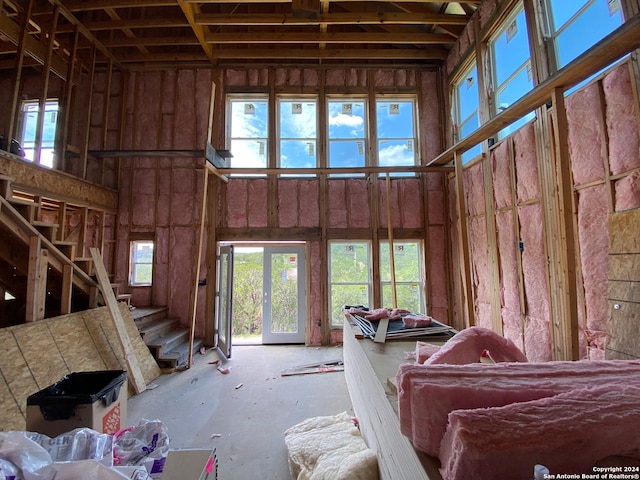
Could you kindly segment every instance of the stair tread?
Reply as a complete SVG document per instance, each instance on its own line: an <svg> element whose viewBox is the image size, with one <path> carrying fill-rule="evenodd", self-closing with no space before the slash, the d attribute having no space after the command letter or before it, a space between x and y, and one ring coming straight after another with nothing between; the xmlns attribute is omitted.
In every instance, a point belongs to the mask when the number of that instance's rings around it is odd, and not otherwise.
<svg viewBox="0 0 640 480"><path fill-rule="evenodd" d="M157 320L154 322L143 326L139 328L140 335L146 336L150 338L153 333L165 329L170 326L179 324L179 320L170 318L163 319Z"/></svg>
<svg viewBox="0 0 640 480"><path fill-rule="evenodd" d="M161 348L166 345L172 342L177 340L186 334L188 335L189 329L185 328L178 328L164 334L158 335L153 337L146 342L147 346L155 348Z"/></svg>
<svg viewBox="0 0 640 480"><path fill-rule="evenodd" d="M174 348L168 351L163 353L158 359L160 361L167 361L172 363L176 362L171 366L178 366L181 362L182 359L185 364L188 357L189 346L189 342L185 342L180 344ZM197 353L203 344L203 339L194 339L193 348L193 354Z"/></svg>

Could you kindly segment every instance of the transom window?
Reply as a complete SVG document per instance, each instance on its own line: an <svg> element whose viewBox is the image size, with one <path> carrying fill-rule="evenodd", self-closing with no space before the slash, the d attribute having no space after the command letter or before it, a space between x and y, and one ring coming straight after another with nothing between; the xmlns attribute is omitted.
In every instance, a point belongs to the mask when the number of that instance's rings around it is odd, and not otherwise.
<svg viewBox="0 0 640 480"><path fill-rule="evenodd" d="M521 3L508 17L489 41L489 49L492 66L492 80L494 91L495 114L501 113L533 88L533 79L525 14ZM517 129L533 117L533 112L501 131L499 135L500 138Z"/></svg>
<svg viewBox="0 0 640 480"><path fill-rule="evenodd" d="M279 167L295 169L306 168L314 168L318 166L317 123L317 100L313 98L280 98L278 101Z"/></svg>
<svg viewBox="0 0 640 480"><path fill-rule="evenodd" d="M547 5L549 28L556 54L556 61L558 69L562 68L614 30L623 23L620 0L545 0Z"/></svg>
<svg viewBox="0 0 640 480"><path fill-rule="evenodd" d="M367 141L367 104L364 99L352 98L341 98L328 100L328 164L329 168L342 167L364 167L366 163ZM347 176L354 176L352 173Z"/></svg>
<svg viewBox="0 0 640 480"><path fill-rule="evenodd" d="M417 143L416 138L415 103L413 99L391 98L378 97L376 101L376 113L378 152L378 166L408 166L415 165L417 157L416 152ZM412 175L410 172L404 175Z"/></svg>
<svg viewBox="0 0 640 480"><path fill-rule="evenodd" d="M228 106L229 118L228 129L229 145L233 156L230 164L232 168L264 168L268 167L269 137L268 112L269 104L267 96L256 96L254 97L229 97Z"/></svg>
<svg viewBox="0 0 640 480"><path fill-rule="evenodd" d="M454 84L453 91L453 117L456 136L456 142L465 138L475 131L480 126L479 107L478 74L475 60L463 71ZM481 153L481 145L477 145L467 151L462 155L463 163L468 161Z"/></svg>

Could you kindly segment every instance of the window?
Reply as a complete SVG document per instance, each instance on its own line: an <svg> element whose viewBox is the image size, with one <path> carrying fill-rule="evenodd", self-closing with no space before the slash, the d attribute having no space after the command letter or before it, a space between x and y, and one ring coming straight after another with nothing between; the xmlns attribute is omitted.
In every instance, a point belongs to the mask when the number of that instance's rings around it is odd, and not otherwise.
<svg viewBox="0 0 640 480"><path fill-rule="evenodd" d="M369 306L372 301L370 257L370 244L366 242L354 242L332 241L329 244L329 304L332 327L342 326L344 320L343 309L344 305L360 305Z"/></svg>
<svg viewBox="0 0 640 480"><path fill-rule="evenodd" d="M154 242L149 240L138 240L130 242L130 261L129 286L152 286L152 273L154 253Z"/></svg>
<svg viewBox="0 0 640 480"><path fill-rule="evenodd" d="M376 115L378 150L378 166L410 166L416 164L416 153L417 147L415 121L415 102L411 99L404 99L379 97L376 101ZM413 175L411 172L401 175Z"/></svg>
<svg viewBox="0 0 640 480"><path fill-rule="evenodd" d="M479 107L479 100L477 67L474 60L454 84L453 95L453 100L454 110L453 114L454 120L454 126L456 135L455 142L459 141L465 138L475 131L480 126ZM481 153L481 145L477 145L466 151L462 156L463 162L467 161Z"/></svg>
<svg viewBox="0 0 640 480"><path fill-rule="evenodd" d="M264 97L230 97L228 104L229 119L228 130L229 139L228 144L233 155L230 167L235 168L266 168L268 164L268 99Z"/></svg>
<svg viewBox="0 0 640 480"><path fill-rule="evenodd" d="M623 23L620 0L546 0L547 6L550 35L555 49L557 68L562 68L614 30Z"/></svg>
<svg viewBox="0 0 640 480"><path fill-rule="evenodd" d="M528 37L525 14L521 4L503 23L499 30L490 38L489 45L492 67L492 78L494 87L495 113L499 114L528 92L533 89L533 82ZM500 139L515 130L533 118L534 114L530 113L498 133Z"/></svg>
<svg viewBox="0 0 640 480"><path fill-rule="evenodd" d="M328 100L328 164L329 168L346 167L362 167L366 166L367 136L367 130L366 103L364 99L346 98ZM345 176L354 176L352 173Z"/></svg>
<svg viewBox="0 0 640 480"><path fill-rule="evenodd" d="M35 162L37 157L35 150L36 146L36 132L38 127L40 106L38 100L27 100L22 103L22 116L21 145L24 151L24 158ZM53 167L54 157L54 144L58 113L58 100L50 100L45 103L43 129L41 135L40 164L49 167Z"/></svg>
<svg viewBox="0 0 640 480"><path fill-rule="evenodd" d="M278 102L279 148L279 167L296 169L305 168L315 168L317 164L317 100L309 98L299 98L293 99L281 98Z"/></svg>
<svg viewBox="0 0 640 480"><path fill-rule="evenodd" d="M396 291L397 307L417 313L425 311L422 252L421 243L414 241L394 241L394 264ZM382 306L393 307L393 300L389 248L389 242L380 242L380 272L382 291Z"/></svg>

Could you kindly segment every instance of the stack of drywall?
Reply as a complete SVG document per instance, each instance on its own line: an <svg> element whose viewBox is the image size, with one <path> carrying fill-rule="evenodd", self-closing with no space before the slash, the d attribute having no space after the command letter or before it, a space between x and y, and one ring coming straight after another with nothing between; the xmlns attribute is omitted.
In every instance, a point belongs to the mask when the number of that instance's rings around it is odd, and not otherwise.
<svg viewBox="0 0 640 480"><path fill-rule="evenodd" d="M551 403L565 401L579 418L589 419L594 413L594 403L580 403L580 392L595 385L620 393L626 388L640 388L640 361L581 361L572 362L516 363L453 365L402 365L398 374L400 424L402 433L412 439L415 447L431 455L440 457L446 479L466 478L457 475L457 464L463 458L471 458L467 450L479 449L477 462L473 468L481 471L494 461L489 452L494 452L491 438L479 439L474 445L465 443L466 434L458 430L472 424L476 414L478 422L482 422L493 407L507 407L504 414L511 419L508 427L495 426L505 445L496 455L507 460L513 453L510 448L526 443L545 443L544 429L535 428L536 423L546 424L550 419L525 413L542 410L535 408L520 414L520 407L527 408L527 402L544 400ZM571 441L576 442L592 456L598 453L590 450L595 444L584 442L566 425L570 416L566 414L565 419L559 418L557 424L574 433ZM635 401L635 408L640 407L640 397L631 397L627 391L622 396L624 402ZM530 459L533 463L525 468L530 478L534 463L545 463L545 458ZM554 464L558 472L566 473L573 465ZM611 444L619 450L610 454L625 454L620 444ZM485 478L520 478L511 474L506 477L489 476ZM636 424L626 419L629 428ZM463 457L456 454L462 451L467 452ZM455 447L450 444L454 440L459 443ZM552 411L559 412L560 408L555 406ZM560 394L570 394L568 399ZM635 454L640 455L640 448Z"/></svg>

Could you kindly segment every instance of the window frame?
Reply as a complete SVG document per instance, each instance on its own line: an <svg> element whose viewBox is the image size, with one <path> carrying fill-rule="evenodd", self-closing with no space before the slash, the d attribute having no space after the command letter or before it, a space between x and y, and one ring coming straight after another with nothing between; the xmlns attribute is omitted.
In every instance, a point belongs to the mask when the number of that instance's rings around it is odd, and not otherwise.
<svg viewBox="0 0 640 480"><path fill-rule="evenodd" d="M319 98L315 95L279 95L276 100L276 139L277 143L276 166L284 171L288 169L318 168L320 162L319 157ZM302 104L311 102L315 103L315 137L282 137L282 103L300 103ZM307 141L307 145L313 142L315 161L313 167L282 167L283 146L282 145L283 141ZM317 175L314 173L307 174L301 173L282 173L280 177L289 177L293 176L300 177L310 177Z"/></svg>
<svg viewBox="0 0 640 480"><path fill-rule="evenodd" d="M513 99L513 104L535 88L535 82L533 78L531 47L529 39L528 27L523 2L519 1L513 7L505 19L499 23L495 32L493 32L487 41L487 49L490 66L487 70L490 72L490 80L493 92L492 97L493 108L492 115L494 116L500 113L509 107L509 105L503 106L499 99L500 94L506 90L518 76L525 72L530 82L531 86L528 90L522 92L517 98ZM528 51L528 55L526 60L511 71L507 77L500 84L498 77L498 60L499 56L496 47L497 43L503 35L505 35L512 24L517 21L521 14L524 19L522 26L524 30ZM497 136L499 140L505 137L510 133L518 129L523 125L531 120L535 115L531 112L512 124L511 124L499 132Z"/></svg>
<svg viewBox="0 0 640 480"><path fill-rule="evenodd" d="M156 247L154 239L144 238L138 239L131 239L129 247L129 263L128 286L133 287L149 287L153 285L154 266L155 262ZM151 261L136 261L136 256L134 255L135 249L138 244L151 244L152 248L152 256ZM140 265L149 265L151 270L150 273L150 282L139 282L135 281L136 277L136 267Z"/></svg>
<svg viewBox="0 0 640 480"><path fill-rule="evenodd" d="M418 311L413 313L422 313L426 311L425 277L424 258L424 244L422 240L407 239L393 240L394 250L394 263L397 267L396 255L395 251L396 247L405 244L416 244L418 258L416 263L418 268L417 275L417 279L409 281L405 280L398 280L397 269L395 282L397 295L398 286L408 286L417 285L419 293L418 305ZM384 279L384 272L382 267L383 257L383 247L389 247L389 241L380 241L380 253L379 257L380 267L380 292L382 305L385 305L384 286L391 286L390 270L388 280ZM407 306L398 304L401 309ZM386 303L391 307L391 302Z"/></svg>
<svg viewBox="0 0 640 480"><path fill-rule="evenodd" d="M469 60L455 77L451 83L452 115L451 114L453 125L454 143L461 141L476 130L481 127L480 108L480 93L478 85L478 77L477 62L475 56L469 59ZM463 82L470 78L470 74L475 71L475 81L477 93L476 97L477 103L474 110L464 119L461 118L462 114L462 108L459 89L462 87ZM461 156L463 163L467 163L478 156L482 153L482 144L480 143L464 152ZM466 135L462 137L462 129L463 125L473 118L474 114L477 119L478 126Z"/></svg>
<svg viewBox="0 0 640 480"><path fill-rule="evenodd" d="M327 166L329 169L336 168L363 168L371 165L370 153L370 141L371 133L369 114L369 98L364 95L328 95L326 98L326 146ZM331 135L331 104L341 104L345 105L351 103L363 103L363 137L337 137L333 138ZM363 165L352 165L344 167L336 166L332 167L331 158L332 144L346 143L351 142L358 145L358 141L362 142ZM361 177L365 174L351 173L330 173L331 177ZM354 115L353 113L343 115ZM360 150L360 145L357 149Z"/></svg>
<svg viewBox="0 0 640 480"><path fill-rule="evenodd" d="M328 304L330 324L330 329L342 328L344 322L334 323L334 315L333 304L333 288L335 285L354 286L366 285L367 293L367 306L371 305L373 301L373 290L372 243L368 240L329 240L327 247L328 259L327 264L328 276L327 274L328 292ZM360 245L366 245L367 249L366 255L367 261L367 283L361 282L334 282L332 276L332 255L331 253L333 245L352 245L356 247ZM343 319L344 317L341 309L337 318Z"/></svg>
<svg viewBox="0 0 640 480"><path fill-rule="evenodd" d="M270 167L270 116L271 103L268 93L249 93L245 94L239 93L231 93L226 96L226 140L227 148L232 152L233 156L230 161L230 168L247 169L261 169ZM233 136L234 114L233 104L238 103L266 103L266 113L264 117L265 124L262 133L266 133L266 137L256 135L254 136ZM258 147L259 150L264 149L264 165L257 166L253 165L249 166L242 166L234 165L234 158L237 158L236 162L241 161L242 153L233 148L234 141L244 142L253 140L257 142L263 141L263 147ZM231 176L263 177L266 175L259 173L232 173Z"/></svg>
<svg viewBox="0 0 640 480"><path fill-rule="evenodd" d="M406 141L409 150L412 150L413 158L413 163L409 164L400 164L397 166L415 166L419 164L420 160L420 144L418 132L419 131L418 122L418 102L417 95L375 94L375 101L376 121L375 128L376 150L375 158L377 166L382 168L395 166L393 165L381 165L381 141L390 141L397 142ZM397 102L398 104L407 103L411 103L411 136L395 137L382 137L380 134L380 117L379 112L380 104L386 103L390 105ZM405 173L391 173L390 176L416 176L416 172L407 172Z"/></svg>
<svg viewBox="0 0 640 480"><path fill-rule="evenodd" d="M20 120L19 133L20 145L24 153L23 159L49 168L53 168L55 163L55 147L60 107L59 98L52 97L45 101L44 110L44 115L55 112L55 117L54 122L48 122L54 124L51 141L45 141L44 136L45 131L41 132L41 141L39 153L35 151L37 130L40 122L40 101L37 99L23 99L20 106ZM35 113L35 125L31 125L31 123L28 119L30 113ZM27 129L33 128L33 139L27 139ZM45 156L51 160L43 162L43 151L51 153ZM46 127L46 120L43 124L43 131Z"/></svg>

